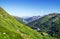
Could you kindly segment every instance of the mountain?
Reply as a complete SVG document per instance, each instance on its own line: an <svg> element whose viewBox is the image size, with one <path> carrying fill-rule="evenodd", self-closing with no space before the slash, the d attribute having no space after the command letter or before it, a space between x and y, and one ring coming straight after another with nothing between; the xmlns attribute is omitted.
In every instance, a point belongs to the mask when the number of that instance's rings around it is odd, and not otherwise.
<svg viewBox="0 0 60 39"><path fill-rule="evenodd" d="M28 17L24 18L28 23L38 19L41 17L39 16L31 16L33 17Z"/></svg>
<svg viewBox="0 0 60 39"><path fill-rule="evenodd" d="M48 35L46 35L42 36L41 34L36 31L35 31L23 24L18 22L12 15L10 15L4 10L0 7L0 39L55 39L55 38Z"/></svg>
<svg viewBox="0 0 60 39"><path fill-rule="evenodd" d="M16 16L13 16L16 20L24 24L27 24L27 22L24 18Z"/></svg>
<svg viewBox="0 0 60 39"><path fill-rule="evenodd" d="M51 13L53 14L46 15L39 19L29 23L28 24L31 28L38 31L39 32L45 32L54 37L57 37L57 39L60 39L60 14L55 13Z"/></svg>
<svg viewBox="0 0 60 39"><path fill-rule="evenodd" d="M22 17L14 16L15 19L22 23L27 24L31 22L40 18L40 16L35 16L29 17L25 16L27 17Z"/></svg>

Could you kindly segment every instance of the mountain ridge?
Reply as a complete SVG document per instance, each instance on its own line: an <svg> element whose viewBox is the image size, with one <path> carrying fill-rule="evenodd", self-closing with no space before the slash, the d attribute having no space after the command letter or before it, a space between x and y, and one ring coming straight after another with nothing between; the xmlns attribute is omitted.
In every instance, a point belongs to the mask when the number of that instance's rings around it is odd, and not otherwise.
<svg viewBox="0 0 60 39"><path fill-rule="evenodd" d="M60 20L59 22L60 18L60 14L54 13L52 14L46 15L39 19L27 24L28 25L32 28L37 30L39 32L37 29L38 27L39 28L41 33L41 31L44 32L45 32L51 35L51 36L58 37L56 38L60 39L59 36L60 38L59 34L60 36L59 32L60 32L59 26L60 28ZM37 28L35 28L36 26Z"/></svg>

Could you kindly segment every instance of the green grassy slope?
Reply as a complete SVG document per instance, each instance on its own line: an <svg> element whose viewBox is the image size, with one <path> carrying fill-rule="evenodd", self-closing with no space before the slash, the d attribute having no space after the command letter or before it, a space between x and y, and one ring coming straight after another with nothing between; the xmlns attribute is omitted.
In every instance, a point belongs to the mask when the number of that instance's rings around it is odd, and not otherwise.
<svg viewBox="0 0 60 39"><path fill-rule="evenodd" d="M30 23L27 25L37 27L41 29L40 31L45 32L49 34L54 37L57 37L57 39L60 39L60 14L52 13L54 14L50 14L43 17Z"/></svg>
<svg viewBox="0 0 60 39"><path fill-rule="evenodd" d="M47 38L51 39L55 39L55 38L48 36L43 36L37 32L28 27L27 26L20 23L15 19L14 18L14 17L10 15L6 12L0 7L0 39L49 39Z"/></svg>

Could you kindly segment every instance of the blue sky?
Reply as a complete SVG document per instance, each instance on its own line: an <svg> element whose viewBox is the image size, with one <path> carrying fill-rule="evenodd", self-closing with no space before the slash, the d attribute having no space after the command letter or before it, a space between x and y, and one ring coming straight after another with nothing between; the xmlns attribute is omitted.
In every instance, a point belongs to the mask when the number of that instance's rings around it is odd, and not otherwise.
<svg viewBox="0 0 60 39"><path fill-rule="evenodd" d="M8 12L9 14L22 17L23 16L35 16L40 15L41 16L51 13L55 13L53 12L58 13L60 13L60 0L0 0L0 6Z"/></svg>

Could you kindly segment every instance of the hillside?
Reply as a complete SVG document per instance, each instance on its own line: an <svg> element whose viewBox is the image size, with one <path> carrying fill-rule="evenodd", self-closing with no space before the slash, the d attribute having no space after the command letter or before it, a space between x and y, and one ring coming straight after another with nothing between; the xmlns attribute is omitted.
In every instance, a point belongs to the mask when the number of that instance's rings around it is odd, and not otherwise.
<svg viewBox="0 0 60 39"><path fill-rule="evenodd" d="M25 25L23 25L23 24L18 22L14 17L10 15L4 10L0 7L0 39L45 39L43 38L48 39L56 39L52 37L47 35L48 36L43 36L37 32L33 30Z"/></svg>
<svg viewBox="0 0 60 39"><path fill-rule="evenodd" d="M60 14L54 13L52 14L46 15L41 18L30 23L28 23L29 26L35 30L37 30L39 32L45 32L54 37L57 37L57 39L60 39ZM39 27L39 31L38 29Z"/></svg>

